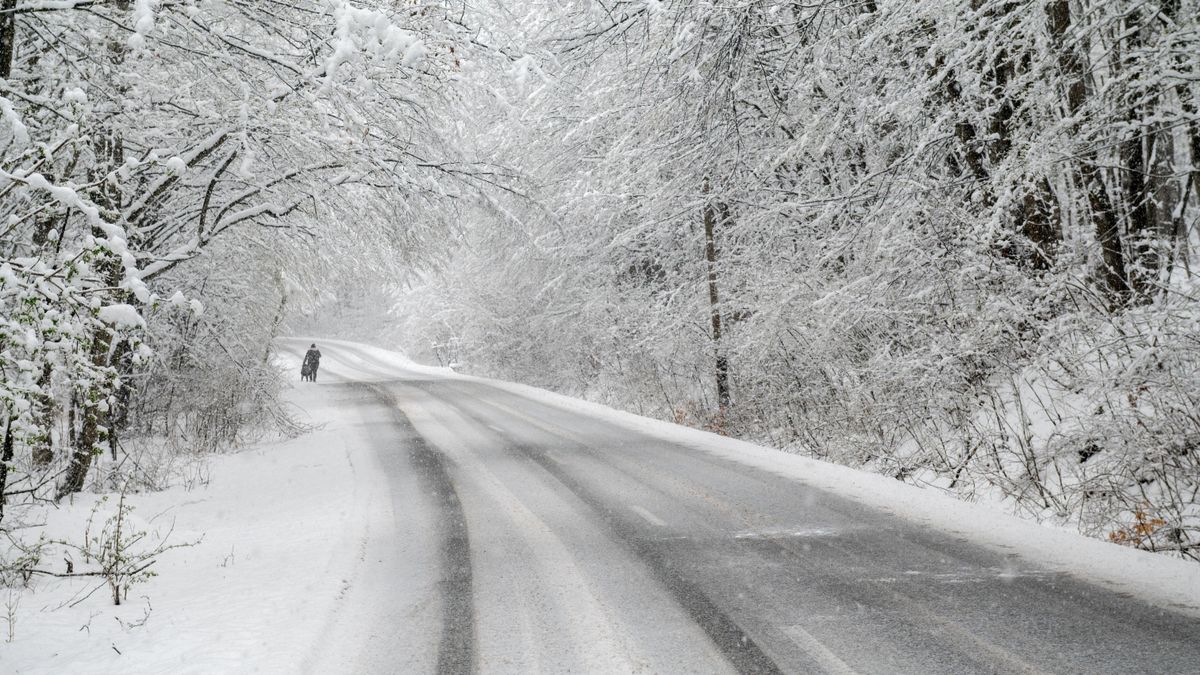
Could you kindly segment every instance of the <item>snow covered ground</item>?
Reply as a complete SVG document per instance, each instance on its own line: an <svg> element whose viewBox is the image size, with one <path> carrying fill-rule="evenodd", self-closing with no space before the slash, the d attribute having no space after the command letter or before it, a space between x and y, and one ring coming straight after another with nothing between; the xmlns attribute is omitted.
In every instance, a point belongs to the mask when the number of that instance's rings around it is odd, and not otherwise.
<svg viewBox="0 0 1200 675"><path fill-rule="evenodd" d="M294 386L287 394L315 430L301 437L211 459L209 484L129 497L146 529L162 534L173 528L168 543L199 542L162 554L155 566L158 576L131 589L126 605L113 606L96 579L37 578L32 589L0 606L0 624L10 621L14 640L0 645L0 671L18 673L185 672L351 672L387 662L397 672L429 671L437 657L437 559L424 533L432 521L419 505L401 499L415 485L385 459L406 442L388 424L388 411L354 388L321 386L337 375L349 380L376 381L415 376L480 380L413 365L400 354L353 343L322 341L322 347L338 354L317 385ZM490 385L560 408L610 422L701 453L742 463L1034 562L1192 616L1200 616L1200 566L1092 540L1073 533L1043 527L885 478L644 418L519 385L491 381ZM46 515L48 536L76 536L98 498L85 494ZM372 602L385 587L395 604ZM297 373L294 353L285 367ZM61 571L62 563L50 560L45 565Z"/></svg>
<svg viewBox="0 0 1200 675"><path fill-rule="evenodd" d="M164 533L174 527L168 543L199 541L196 545L164 552L154 566L159 576L132 587L126 605L114 606L105 587L76 603L102 582L96 579L36 579L33 588L15 600L11 643L0 643L0 673L220 672L329 672L328 664L338 662L343 635L353 635L355 646L370 634L360 618L346 616L345 607L379 581L374 550L395 523L386 472L378 464L370 432L371 421L336 415L338 403L319 387L295 387L288 395L317 429L292 441L269 443L238 454L211 458L209 485L128 497L151 532ZM47 515L47 536L81 537L80 529L98 497L84 494ZM64 563L50 560L50 568L64 572ZM405 559L391 556L389 565L403 564ZM409 568L421 574L421 560Z"/></svg>

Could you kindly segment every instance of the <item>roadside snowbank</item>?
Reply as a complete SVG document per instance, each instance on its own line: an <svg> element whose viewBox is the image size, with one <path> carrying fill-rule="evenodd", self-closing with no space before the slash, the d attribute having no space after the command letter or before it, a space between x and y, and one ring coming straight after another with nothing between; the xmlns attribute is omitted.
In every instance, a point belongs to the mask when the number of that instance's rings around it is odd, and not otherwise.
<svg viewBox="0 0 1200 675"><path fill-rule="evenodd" d="M197 545L164 552L153 567L159 576L131 588L126 605L114 606L105 587L71 607L101 581L94 579L36 578L32 589L21 595L15 612L14 641L4 645L0 629L0 670L6 673L219 672L299 672L314 669L341 598L352 584L371 523L389 488L365 437L366 428L336 417L326 391L316 388L295 388L288 396L318 429L301 437L210 460L210 484L188 491L180 487L157 493L128 495L127 501L152 532L174 529L167 543L201 540ZM46 536L81 538L81 528L98 496L85 495L47 515ZM63 572L64 562L50 559L44 566ZM4 618L4 596L0 594L0 619Z"/></svg>
<svg viewBox="0 0 1200 675"><path fill-rule="evenodd" d="M600 418L647 435L749 465L859 502L936 529L966 537L979 544L1015 554L1076 577L1135 595L1155 605L1200 617L1200 564L1108 543L1069 531L1045 527L982 505L963 502L945 494L912 486L888 477L817 460L622 411L524 385L459 375L562 408Z"/></svg>

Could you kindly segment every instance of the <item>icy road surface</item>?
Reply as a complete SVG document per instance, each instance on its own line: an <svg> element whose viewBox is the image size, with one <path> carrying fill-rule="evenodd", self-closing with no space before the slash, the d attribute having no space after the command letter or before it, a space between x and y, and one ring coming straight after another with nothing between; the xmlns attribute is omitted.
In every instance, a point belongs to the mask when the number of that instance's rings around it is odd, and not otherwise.
<svg viewBox="0 0 1200 675"><path fill-rule="evenodd" d="M1200 673L1200 620L1193 606L1168 607L1078 580L1060 569L975 541L968 535L942 532L781 475L473 380L439 376L351 343L324 343L318 386L343 414L369 429L390 482L396 530L363 549L367 572L349 593L316 670L351 672L531 672L1122 673ZM296 363L308 341L285 341Z"/></svg>

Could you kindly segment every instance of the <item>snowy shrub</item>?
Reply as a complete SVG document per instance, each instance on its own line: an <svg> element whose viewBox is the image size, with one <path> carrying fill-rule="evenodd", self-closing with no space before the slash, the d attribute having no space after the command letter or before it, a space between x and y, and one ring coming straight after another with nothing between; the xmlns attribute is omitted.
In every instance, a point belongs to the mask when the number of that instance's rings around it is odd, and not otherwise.
<svg viewBox="0 0 1200 675"><path fill-rule="evenodd" d="M173 549L193 545L195 543L169 543L171 532L161 533L152 530L151 526L133 515L133 507L126 504L124 490L119 494L114 512L108 513L100 510L107 502L107 496L97 501L85 529L82 543L76 545L64 544L81 558L79 569L72 574L99 576L107 586L114 605L120 605L126 598L132 585L145 582L156 575L151 567L158 557Z"/></svg>

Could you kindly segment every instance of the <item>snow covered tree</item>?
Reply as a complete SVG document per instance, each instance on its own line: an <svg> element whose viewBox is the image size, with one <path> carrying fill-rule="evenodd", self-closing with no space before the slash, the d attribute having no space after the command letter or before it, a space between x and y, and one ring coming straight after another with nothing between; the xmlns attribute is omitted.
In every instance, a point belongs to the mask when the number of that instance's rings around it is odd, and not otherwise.
<svg viewBox="0 0 1200 675"><path fill-rule="evenodd" d="M382 213L414 213L426 205L453 199L476 175L439 137L437 119L449 101L467 42L448 5L315 1L272 6L250 1L162 3L150 0L106 2L6 2L0 22L0 105L5 123L0 131L0 212L5 217L0 245L0 360L2 420L9 455L0 490L41 493L45 477L64 472L55 494L60 497L82 488L95 454L117 448L117 435L130 409L141 410L133 383L161 391L146 378L167 377L143 346L147 317L160 320L149 335L188 350L192 345L163 333L191 322L162 319L170 311L195 314L200 307L176 290L204 295L206 286L188 281L188 271L204 273L200 258L222 240L240 240L266 251L296 251L286 239L349 237L368 247L392 232L416 241L418 229L438 227L436 219L374 220L366 229L328 215L353 204ZM206 325L238 343L258 317L230 321L236 314ZM222 253L228 270L237 274L239 250L227 246ZM298 256L279 255L276 262L304 266ZM244 280L253 280L260 270L240 267ZM260 350L272 336L254 333Z"/></svg>
<svg viewBox="0 0 1200 675"><path fill-rule="evenodd" d="M584 394L647 413L754 438L971 496L991 495L1040 517L1070 520L1099 535L1125 531L1138 516L1165 523L1133 544L1194 555L1198 530L1194 449L1200 430L1191 414L1200 354L1184 337L1198 310L1189 253L1197 246L1196 133L1198 7L1194 1L1134 2L971 0L902 3L747 0L577 2L529 7L505 34L512 62L499 69L492 126L473 142L524 176L523 197L499 196L495 205L472 214L463 246L441 279L424 285L444 288L438 316L460 338L468 368Z"/></svg>

